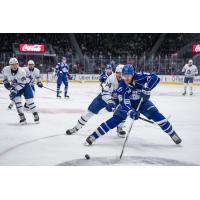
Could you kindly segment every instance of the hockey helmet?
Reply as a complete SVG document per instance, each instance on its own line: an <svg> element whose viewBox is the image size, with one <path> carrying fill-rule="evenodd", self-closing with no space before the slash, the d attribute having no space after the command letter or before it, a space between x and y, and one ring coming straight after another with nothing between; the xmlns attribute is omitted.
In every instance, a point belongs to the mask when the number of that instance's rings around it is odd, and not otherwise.
<svg viewBox="0 0 200 200"><path fill-rule="evenodd" d="M134 69L133 65L129 64L127 64L125 65L124 66L122 70L122 73L123 75L128 74L132 75L133 77L135 73L135 67Z"/></svg>
<svg viewBox="0 0 200 200"><path fill-rule="evenodd" d="M10 58L9 63L9 65L18 64L19 64L17 59L15 58Z"/></svg>

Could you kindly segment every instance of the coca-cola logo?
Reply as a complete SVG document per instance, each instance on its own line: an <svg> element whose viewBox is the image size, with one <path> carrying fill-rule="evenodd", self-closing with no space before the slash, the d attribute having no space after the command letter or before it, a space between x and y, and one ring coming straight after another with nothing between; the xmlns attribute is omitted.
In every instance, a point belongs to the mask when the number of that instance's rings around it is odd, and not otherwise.
<svg viewBox="0 0 200 200"><path fill-rule="evenodd" d="M192 52L196 53L200 52L200 44L193 44L192 47Z"/></svg>
<svg viewBox="0 0 200 200"><path fill-rule="evenodd" d="M20 44L19 46L20 52L45 52L45 45L43 44Z"/></svg>

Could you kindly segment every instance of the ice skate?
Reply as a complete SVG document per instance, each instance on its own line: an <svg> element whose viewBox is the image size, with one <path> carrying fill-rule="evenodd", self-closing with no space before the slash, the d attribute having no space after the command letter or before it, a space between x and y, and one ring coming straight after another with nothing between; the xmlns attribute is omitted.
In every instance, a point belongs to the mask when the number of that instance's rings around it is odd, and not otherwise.
<svg viewBox="0 0 200 200"><path fill-rule="evenodd" d="M13 108L13 104L11 102L8 107L8 110L11 110Z"/></svg>
<svg viewBox="0 0 200 200"><path fill-rule="evenodd" d="M117 133L119 137L124 138L125 138L126 134L126 132L121 128L123 127L117 127Z"/></svg>
<svg viewBox="0 0 200 200"><path fill-rule="evenodd" d="M90 146L94 143L96 139L92 136L89 136L84 143L85 146Z"/></svg>
<svg viewBox="0 0 200 200"><path fill-rule="evenodd" d="M23 125L27 124L25 116L23 113L19 113L20 121L18 122L22 125Z"/></svg>
<svg viewBox="0 0 200 200"><path fill-rule="evenodd" d="M74 127L71 129L66 130L66 134L69 135L71 135L77 132L79 130L75 127Z"/></svg>
<svg viewBox="0 0 200 200"><path fill-rule="evenodd" d="M64 98L67 99L69 98L69 94L68 96L66 91L64 94Z"/></svg>
<svg viewBox="0 0 200 200"><path fill-rule="evenodd" d="M186 91L185 90L182 94L184 97L186 95Z"/></svg>
<svg viewBox="0 0 200 200"><path fill-rule="evenodd" d="M39 116L37 112L35 112L33 113L34 117L34 121L35 123L39 123Z"/></svg>
<svg viewBox="0 0 200 200"><path fill-rule="evenodd" d="M180 144L182 141L180 137L174 132L174 134L170 135L171 139L173 140L175 144Z"/></svg>

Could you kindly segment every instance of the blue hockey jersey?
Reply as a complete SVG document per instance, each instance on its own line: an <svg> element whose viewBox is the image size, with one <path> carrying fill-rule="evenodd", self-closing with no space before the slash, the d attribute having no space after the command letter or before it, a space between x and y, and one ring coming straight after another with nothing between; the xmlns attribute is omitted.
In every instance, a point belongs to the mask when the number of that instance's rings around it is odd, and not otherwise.
<svg viewBox="0 0 200 200"><path fill-rule="evenodd" d="M109 75L107 74L106 70L102 70L104 71L100 74L99 79L100 82L103 83L106 81Z"/></svg>
<svg viewBox="0 0 200 200"><path fill-rule="evenodd" d="M120 106L121 106L123 110L127 111L127 112L132 109L133 105L137 105L138 104L141 97L140 94L143 89L151 91L155 86L159 83L160 79L157 75L153 73L148 73L142 72L140 73L135 73L133 80L134 81L130 84L127 84L122 80L119 85L117 92L118 92L118 97L120 102Z"/></svg>
<svg viewBox="0 0 200 200"><path fill-rule="evenodd" d="M56 65L55 72L58 77L61 76L65 77L64 76L66 77L67 76L69 76L69 68L68 64L64 63L59 63Z"/></svg>

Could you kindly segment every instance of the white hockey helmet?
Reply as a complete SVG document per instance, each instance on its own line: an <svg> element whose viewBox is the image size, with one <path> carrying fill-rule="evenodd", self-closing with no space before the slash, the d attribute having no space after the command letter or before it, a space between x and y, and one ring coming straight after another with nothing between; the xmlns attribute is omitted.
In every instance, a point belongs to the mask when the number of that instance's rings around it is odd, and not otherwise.
<svg viewBox="0 0 200 200"><path fill-rule="evenodd" d="M124 66L125 65L119 64L116 68L115 72L118 73L122 73L122 70Z"/></svg>
<svg viewBox="0 0 200 200"><path fill-rule="evenodd" d="M28 65L35 65L34 61L33 60L29 60L28 63Z"/></svg>
<svg viewBox="0 0 200 200"><path fill-rule="evenodd" d="M9 65L15 64L19 64L17 59L15 58L10 58L9 63Z"/></svg>
<svg viewBox="0 0 200 200"><path fill-rule="evenodd" d="M189 61L188 59L188 64L191 65L193 65L193 60L191 58Z"/></svg>
<svg viewBox="0 0 200 200"><path fill-rule="evenodd" d="M62 62L65 63L67 62L67 58L66 57L62 57Z"/></svg>

